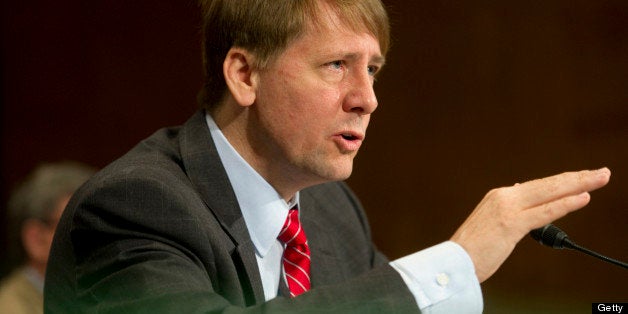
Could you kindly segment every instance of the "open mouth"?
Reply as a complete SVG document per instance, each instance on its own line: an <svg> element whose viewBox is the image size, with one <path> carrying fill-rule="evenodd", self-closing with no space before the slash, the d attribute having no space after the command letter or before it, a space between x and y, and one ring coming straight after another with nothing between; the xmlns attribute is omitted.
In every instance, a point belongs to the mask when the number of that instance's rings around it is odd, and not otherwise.
<svg viewBox="0 0 628 314"><path fill-rule="evenodd" d="M358 139L357 137L351 134L341 134L342 138L346 140L352 141Z"/></svg>
<svg viewBox="0 0 628 314"><path fill-rule="evenodd" d="M357 151L360 147L364 138L364 135L358 132L350 131L345 131L338 133L334 136L336 143L343 152L353 152Z"/></svg>

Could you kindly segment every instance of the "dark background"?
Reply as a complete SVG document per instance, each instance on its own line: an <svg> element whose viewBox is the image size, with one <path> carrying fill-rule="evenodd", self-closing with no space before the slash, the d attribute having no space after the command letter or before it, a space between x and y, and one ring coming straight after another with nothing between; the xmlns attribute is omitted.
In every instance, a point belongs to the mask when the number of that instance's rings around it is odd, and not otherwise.
<svg viewBox="0 0 628 314"><path fill-rule="evenodd" d="M349 181L368 211L376 244L393 259L448 239L489 189L565 171L608 166L613 173L610 185L594 193L590 206L557 222L577 243L621 260L628 260L628 201L625 194L628 186L628 0L499 1L413 1L387 0L393 29L393 43L387 65L376 86L380 106L373 117L366 142L356 160L354 174ZM6 231L5 203L11 187L41 161L76 160L101 168L162 126L182 124L196 109L196 94L202 83L198 9L194 1L35 0L2 2L2 90L0 172L1 205L0 230ZM485 313L588 313L591 302L628 302L628 271L575 252L552 250L525 238L497 274L482 285L485 297ZM0 252L6 252L6 236L1 237Z"/></svg>

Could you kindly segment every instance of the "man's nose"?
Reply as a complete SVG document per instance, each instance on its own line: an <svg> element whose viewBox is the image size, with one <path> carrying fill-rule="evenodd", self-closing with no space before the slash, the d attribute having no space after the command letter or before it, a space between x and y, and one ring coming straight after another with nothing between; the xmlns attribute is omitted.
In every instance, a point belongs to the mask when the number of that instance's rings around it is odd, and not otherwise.
<svg viewBox="0 0 628 314"><path fill-rule="evenodd" d="M363 115L371 114L376 108L378 104L376 96L373 87L373 77L366 71L363 73L358 73L350 80L348 89L343 106L343 110L347 112L354 112Z"/></svg>

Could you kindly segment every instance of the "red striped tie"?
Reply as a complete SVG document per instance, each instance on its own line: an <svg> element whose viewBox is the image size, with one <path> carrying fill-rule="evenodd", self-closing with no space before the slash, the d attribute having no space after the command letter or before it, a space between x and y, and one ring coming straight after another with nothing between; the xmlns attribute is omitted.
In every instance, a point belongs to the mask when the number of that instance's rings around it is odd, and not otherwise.
<svg viewBox="0 0 628 314"><path fill-rule="evenodd" d="M307 291L310 289L310 252L304 230L301 227L298 216L298 211L295 207L290 210L283 228L278 237L281 242L285 244L285 248L283 256L283 265L286 279L292 298Z"/></svg>

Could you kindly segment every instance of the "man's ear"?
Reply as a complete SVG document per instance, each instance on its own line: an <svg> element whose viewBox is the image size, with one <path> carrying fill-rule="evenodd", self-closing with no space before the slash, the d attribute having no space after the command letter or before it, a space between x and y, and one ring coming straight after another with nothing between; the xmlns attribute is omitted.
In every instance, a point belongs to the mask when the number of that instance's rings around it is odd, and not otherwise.
<svg viewBox="0 0 628 314"><path fill-rule="evenodd" d="M43 222L36 219L28 219L22 224L21 234L21 238L23 246L29 260L38 263L45 263L47 260L49 245L47 247L44 235L45 229L45 225Z"/></svg>
<svg viewBox="0 0 628 314"><path fill-rule="evenodd" d="M255 68L253 65L254 56L245 49L232 47L228 52L223 64L223 73L228 88L232 96L237 103L242 106L249 106L253 104L256 98L257 80Z"/></svg>

